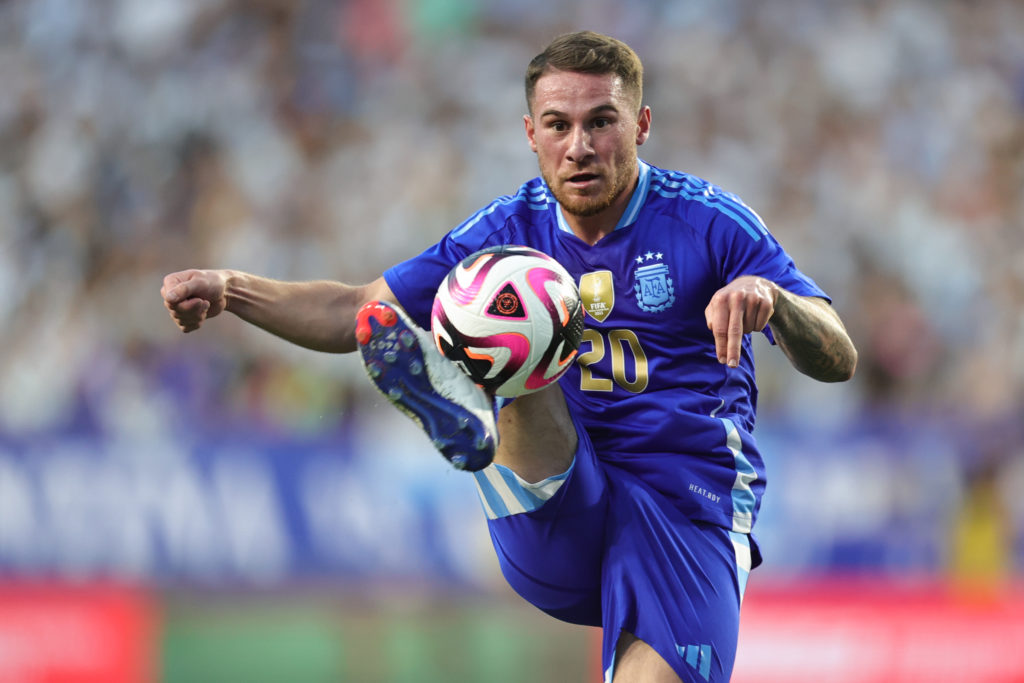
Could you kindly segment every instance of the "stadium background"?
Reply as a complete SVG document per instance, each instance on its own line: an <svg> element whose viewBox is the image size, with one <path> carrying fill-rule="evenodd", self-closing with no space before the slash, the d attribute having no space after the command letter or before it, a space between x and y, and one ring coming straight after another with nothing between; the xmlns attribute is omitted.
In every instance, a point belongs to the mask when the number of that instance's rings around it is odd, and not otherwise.
<svg viewBox="0 0 1024 683"><path fill-rule="evenodd" d="M761 437L771 475L759 530L767 562L751 577L736 675L737 681L1024 681L1023 643L1024 474L1024 5L1014 0L891 0L467 1L453 0L12 0L0 6L0 439L0 681L598 681L594 632L561 626L516 601L496 573L472 482L446 468L413 425L377 400L356 359L302 352L226 316L196 335L181 336L167 318L157 293L164 273L186 267L230 266L282 278L367 281L395 260L416 253L485 202L537 173L521 131L524 65L554 34L585 27L621 36L644 58L655 125L643 158L708 178L747 199L808 273L833 294L861 354L853 383L826 387L799 376L760 342Z"/></svg>

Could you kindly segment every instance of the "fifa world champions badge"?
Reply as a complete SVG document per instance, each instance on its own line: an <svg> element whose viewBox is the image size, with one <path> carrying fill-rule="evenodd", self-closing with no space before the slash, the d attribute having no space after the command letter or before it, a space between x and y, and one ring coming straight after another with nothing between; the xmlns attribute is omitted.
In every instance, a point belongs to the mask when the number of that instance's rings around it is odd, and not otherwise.
<svg viewBox="0 0 1024 683"><path fill-rule="evenodd" d="M660 262L664 254L648 252L636 258L637 264L643 264L653 260L657 261L648 265L640 265L634 273L635 281L634 288L637 298L638 306L645 312L654 313L663 311L672 306L675 300L674 287L667 264Z"/></svg>
<svg viewBox="0 0 1024 683"><path fill-rule="evenodd" d="M584 308L588 316L600 323L604 322L612 312L615 302L615 295L613 284L612 272L608 270L601 270L584 274L580 279L579 289Z"/></svg>

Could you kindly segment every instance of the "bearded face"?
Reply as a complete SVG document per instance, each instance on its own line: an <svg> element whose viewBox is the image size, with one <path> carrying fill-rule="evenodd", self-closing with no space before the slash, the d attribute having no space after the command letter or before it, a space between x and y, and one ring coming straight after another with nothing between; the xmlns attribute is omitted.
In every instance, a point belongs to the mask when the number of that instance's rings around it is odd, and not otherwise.
<svg viewBox="0 0 1024 683"><path fill-rule="evenodd" d="M590 74L552 70L537 81L532 108L533 115L526 117L527 135L532 148L537 154L541 174L566 214L582 218L598 216L616 206L627 203L637 175L637 146L645 140L649 130L650 112L644 107L637 116L638 102L623 89L620 78L612 74Z"/></svg>

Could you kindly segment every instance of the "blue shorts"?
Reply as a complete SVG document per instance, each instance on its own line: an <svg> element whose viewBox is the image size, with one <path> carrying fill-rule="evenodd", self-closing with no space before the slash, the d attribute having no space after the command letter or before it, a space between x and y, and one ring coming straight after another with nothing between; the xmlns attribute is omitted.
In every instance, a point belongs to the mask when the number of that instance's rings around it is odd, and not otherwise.
<svg viewBox="0 0 1024 683"><path fill-rule="evenodd" d="M532 604L560 620L603 628L602 663L609 681L619 634L624 629L650 645L668 662L683 681L729 681L736 652L740 607L752 556L758 556L749 536L685 517L664 495L659 494L630 472L600 461L579 423L580 443L573 464L549 499L517 484L508 469L492 466L490 474L477 476L489 521L489 530L504 576L515 591ZM500 485L499 476L509 485L499 492L484 480L489 476Z"/></svg>

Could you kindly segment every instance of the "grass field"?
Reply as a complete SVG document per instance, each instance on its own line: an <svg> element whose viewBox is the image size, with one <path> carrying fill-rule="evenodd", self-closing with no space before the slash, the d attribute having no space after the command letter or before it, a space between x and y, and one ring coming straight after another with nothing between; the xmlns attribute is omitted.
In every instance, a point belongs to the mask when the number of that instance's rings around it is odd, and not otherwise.
<svg viewBox="0 0 1024 683"><path fill-rule="evenodd" d="M193 683L197 681L320 683L341 681L395 683L467 682L512 683L567 683L598 680L597 630L562 624L525 605L496 598L428 600L393 595L384 600L321 594L298 596L229 597L177 596L165 602L159 676L164 683Z"/></svg>

